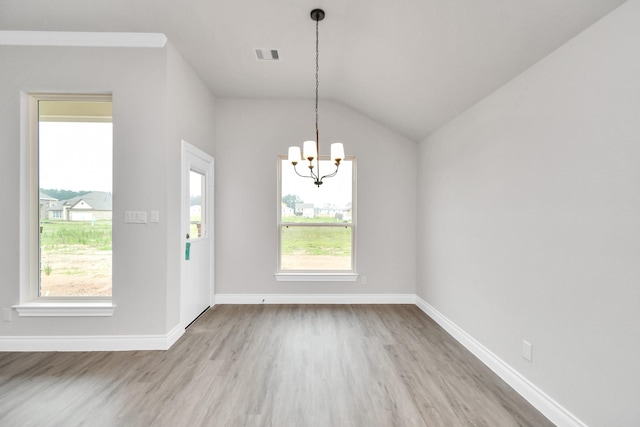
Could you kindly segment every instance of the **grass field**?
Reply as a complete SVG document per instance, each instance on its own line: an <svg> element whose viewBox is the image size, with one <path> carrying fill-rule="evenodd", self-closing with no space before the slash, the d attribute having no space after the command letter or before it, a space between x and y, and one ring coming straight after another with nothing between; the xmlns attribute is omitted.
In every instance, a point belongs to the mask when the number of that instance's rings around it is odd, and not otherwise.
<svg viewBox="0 0 640 427"><path fill-rule="evenodd" d="M314 226L304 227L284 226L282 232L281 248L283 254L325 255L330 256L342 256L351 254L351 228L347 227L328 227Z"/></svg>
<svg viewBox="0 0 640 427"><path fill-rule="evenodd" d="M105 296L111 294L112 230L111 221L82 222L54 221L43 221L41 237L41 294L52 296ZM349 270L351 266L352 244L352 227L330 227L318 225L299 227L294 226L282 228L282 270ZM283 222L323 223L328 221L322 218L311 218L292 217L283 218ZM193 229L193 236L197 236L197 231Z"/></svg>
<svg viewBox="0 0 640 427"><path fill-rule="evenodd" d="M41 247L43 251L47 250L60 250L67 253L75 248L79 245L97 250L110 251L112 248L112 225L111 221L80 222L62 221L41 221L42 232L41 235Z"/></svg>
<svg viewBox="0 0 640 427"><path fill-rule="evenodd" d="M41 221L41 234L40 238L41 258L40 294L44 296L107 296L111 294L112 237L112 228L111 221L80 222L60 221Z"/></svg>
<svg viewBox="0 0 640 427"><path fill-rule="evenodd" d="M328 270L347 270L351 268L352 237L352 227L332 227L319 225L317 226L305 226L301 227L293 226L283 226L281 238L281 261L283 270L293 269ZM310 223L327 222L317 218L295 221L294 218L299 219L301 217L292 217L290 218L283 218L283 222L299 222Z"/></svg>
<svg viewBox="0 0 640 427"><path fill-rule="evenodd" d="M332 217L322 216L315 217L311 218L307 218L300 216L282 216L282 223L327 223L334 224L340 222Z"/></svg>

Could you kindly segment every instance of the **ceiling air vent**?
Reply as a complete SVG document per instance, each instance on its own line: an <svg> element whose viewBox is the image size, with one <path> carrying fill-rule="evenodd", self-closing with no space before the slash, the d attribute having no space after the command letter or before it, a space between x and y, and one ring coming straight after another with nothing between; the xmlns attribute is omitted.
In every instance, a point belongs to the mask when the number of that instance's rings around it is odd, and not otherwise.
<svg viewBox="0 0 640 427"><path fill-rule="evenodd" d="M274 49L255 49L255 52L257 60L262 61L279 60L279 55L278 50Z"/></svg>

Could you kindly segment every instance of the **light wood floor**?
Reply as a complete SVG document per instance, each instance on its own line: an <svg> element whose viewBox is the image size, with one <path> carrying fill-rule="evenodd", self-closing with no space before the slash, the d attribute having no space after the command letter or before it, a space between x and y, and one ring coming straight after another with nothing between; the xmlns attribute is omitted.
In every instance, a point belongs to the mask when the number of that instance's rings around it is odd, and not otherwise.
<svg viewBox="0 0 640 427"><path fill-rule="evenodd" d="M262 305L228 306L212 308L189 328L181 339L168 351L61 353L0 353L0 426L92 426L293 426L297 427L380 426L548 426L553 425L483 365L415 306L403 305Z"/></svg>

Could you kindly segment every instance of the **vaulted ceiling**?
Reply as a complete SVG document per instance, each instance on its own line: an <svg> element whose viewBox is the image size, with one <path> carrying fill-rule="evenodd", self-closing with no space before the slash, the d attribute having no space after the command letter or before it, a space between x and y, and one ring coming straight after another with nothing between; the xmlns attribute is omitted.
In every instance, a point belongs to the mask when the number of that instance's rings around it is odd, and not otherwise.
<svg viewBox="0 0 640 427"><path fill-rule="evenodd" d="M26 1L0 0L0 30L131 32L161 32L179 50L217 97L248 98L313 98L315 86L315 23L308 15L316 6L326 10L326 19L320 22L320 98L340 102L413 139L418 141L504 84L621 4L624 0L244 0L34 0ZM256 61L254 48L278 49L280 61Z"/></svg>

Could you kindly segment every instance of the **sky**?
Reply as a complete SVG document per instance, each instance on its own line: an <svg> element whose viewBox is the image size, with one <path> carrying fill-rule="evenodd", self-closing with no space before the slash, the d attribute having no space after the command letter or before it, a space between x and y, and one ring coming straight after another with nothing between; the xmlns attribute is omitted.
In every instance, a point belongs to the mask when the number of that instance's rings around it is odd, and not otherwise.
<svg viewBox="0 0 640 427"><path fill-rule="evenodd" d="M80 191L99 191L112 192L113 171L113 150L112 123L48 122L40 122L39 133L39 172L40 188Z"/></svg>
<svg viewBox="0 0 640 427"><path fill-rule="evenodd" d="M350 161L344 161L335 177L329 178L325 178L320 188L313 184L313 180L309 178L304 178L297 176L291 164L285 158L282 162L282 197L290 194L299 196L306 203L312 203L317 207L323 207L329 203L333 204L339 208L345 208L347 204L352 202L352 169ZM321 161L321 175L331 174L336 168L331 161ZM301 162L297 165L297 169L300 174L305 175L309 175L308 163L306 160Z"/></svg>
<svg viewBox="0 0 640 427"><path fill-rule="evenodd" d="M113 160L112 123L68 122L40 122L39 135L40 152L39 159L40 188L44 188L77 191L99 191L112 192L113 168ZM339 208L345 208L352 200L351 192L352 186L352 169L350 161L344 161L335 177L326 178L320 188L314 185L312 179L299 177L295 173L291 164L285 159L282 164L282 173L283 181L282 196L289 194L297 195L306 203L313 203L317 208L332 204ZM321 161L321 171L323 175L333 172L336 167L329 161ZM297 170L304 175L308 175L308 167L304 161L297 165ZM198 194L199 180L193 180L191 194Z"/></svg>
<svg viewBox="0 0 640 427"><path fill-rule="evenodd" d="M189 185L190 187L190 197L202 197L204 181L204 175L198 172L191 170L190 173Z"/></svg>

